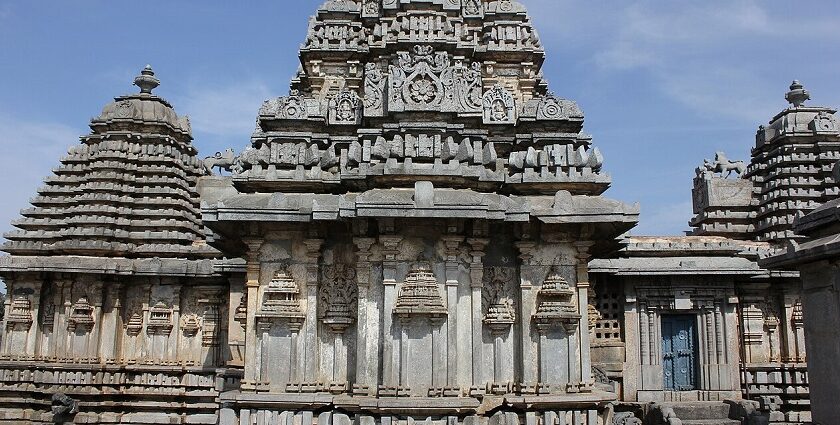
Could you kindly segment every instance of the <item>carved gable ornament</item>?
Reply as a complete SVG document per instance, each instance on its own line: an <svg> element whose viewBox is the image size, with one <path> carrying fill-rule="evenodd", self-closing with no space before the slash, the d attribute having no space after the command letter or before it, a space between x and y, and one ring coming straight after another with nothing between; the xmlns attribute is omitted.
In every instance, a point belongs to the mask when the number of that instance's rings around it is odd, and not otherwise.
<svg viewBox="0 0 840 425"><path fill-rule="evenodd" d="M515 102L513 96L503 87L497 84L490 90L485 93L483 97L483 120L484 124L506 124L508 125L516 123L516 115Z"/></svg>
<svg viewBox="0 0 840 425"><path fill-rule="evenodd" d="M446 316L447 312L438 289L437 281L428 264L421 263L412 268L401 287L398 294L393 312L400 317L406 319L412 316L424 316L432 318L442 318Z"/></svg>
<svg viewBox="0 0 840 425"><path fill-rule="evenodd" d="M481 105L480 101L482 86L480 63L474 62L468 66L461 60L457 60L454 66L448 53L435 51L431 45L415 45L411 52L400 52L390 68L388 89L389 97L387 105L390 112L416 111L438 111L442 112L479 113ZM372 97L368 101L375 101Z"/></svg>

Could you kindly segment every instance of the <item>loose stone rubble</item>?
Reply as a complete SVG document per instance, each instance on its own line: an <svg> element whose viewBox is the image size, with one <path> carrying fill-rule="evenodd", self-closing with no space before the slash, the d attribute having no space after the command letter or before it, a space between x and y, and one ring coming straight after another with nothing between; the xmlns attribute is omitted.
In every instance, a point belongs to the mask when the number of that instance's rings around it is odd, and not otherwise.
<svg viewBox="0 0 840 425"><path fill-rule="evenodd" d="M122 423L407 425L418 421L451 425L630 424L719 419L721 401L731 399L744 419L785 424L805 423L809 416L801 282L795 270L767 270L757 261L802 238L792 231L793 218L837 196L830 166L840 158L840 134L833 109L804 106L808 93L795 81L787 98L793 105L760 129L751 164L729 160L720 152L696 171L692 237L620 237L637 223L640 208L603 197L610 184L601 153L583 131L583 114L576 103L551 93L540 71L546 55L522 4L505 0L331 0L317 10L300 50L301 66L286 96L266 100L259 110L250 146L198 159L187 120L153 92L160 83L149 66L134 80L141 93L115 98L91 124L91 133L69 152L7 236L0 271L8 289L0 354L0 423Z"/></svg>

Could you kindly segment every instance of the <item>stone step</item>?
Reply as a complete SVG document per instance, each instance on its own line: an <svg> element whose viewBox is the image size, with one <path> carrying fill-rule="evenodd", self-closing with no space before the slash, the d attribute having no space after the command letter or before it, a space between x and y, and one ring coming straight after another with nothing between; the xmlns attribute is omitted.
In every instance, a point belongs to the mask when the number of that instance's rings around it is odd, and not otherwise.
<svg viewBox="0 0 840 425"><path fill-rule="evenodd" d="M699 420L722 419L727 419L729 415L730 406L722 402L680 402L676 403L666 403L666 405L672 408L677 417L683 420L683 424L687 420Z"/></svg>

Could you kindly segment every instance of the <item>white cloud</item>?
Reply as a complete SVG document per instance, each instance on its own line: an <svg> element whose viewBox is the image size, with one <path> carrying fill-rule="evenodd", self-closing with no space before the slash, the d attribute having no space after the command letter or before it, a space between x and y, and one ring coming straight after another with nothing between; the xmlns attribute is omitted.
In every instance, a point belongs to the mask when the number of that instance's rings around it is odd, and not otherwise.
<svg viewBox="0 0 840 425"><path fill-rule="evenodd" d="M263 101L279 94L272 91L267 84L260 81L238 81L228 85L195 85L191 88L180 98L172 99L178 111L190 116L191 124L194 131L219 136L227 136L246 137L253 132L259 108Z"/></svg>

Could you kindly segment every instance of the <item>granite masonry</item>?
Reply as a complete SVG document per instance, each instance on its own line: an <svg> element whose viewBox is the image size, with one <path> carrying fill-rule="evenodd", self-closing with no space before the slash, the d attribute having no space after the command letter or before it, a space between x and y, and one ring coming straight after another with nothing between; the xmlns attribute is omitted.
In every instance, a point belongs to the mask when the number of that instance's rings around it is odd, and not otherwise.
<svg viewBox="0 0 840 425"><path fill-rule="evenodd" d="M332 0L317 9L300 50L301 65L287 95L256 104L257 124L246 150L221 152L201 160L193 146L189 122L153 92L161 83L148 65L134 81L141 92L116 98L90 124L91 132L73 146L7 236L0 271L8 289L0 354L0 423L383 425L601 425L727 423L801 424L810 421L804 311L815 296L804 295L798 270L782 261L771 271L761 258L779 256L789 244L805 244L810 231L793 228L796 217L838 197L831 166L840 158L840 130L832 109L804 106L809 94L795 81L787 98L792 105L759 130L751 163L729 160L721 151L696 170L690 237L622 237L638 222L639 208L603 196L612 181L603 168L604 158L583 129L584 116L575 102L553 94L540 73L546 54L522 4L506 0ZM825 362L837 350L807 345Z"/></svg>

